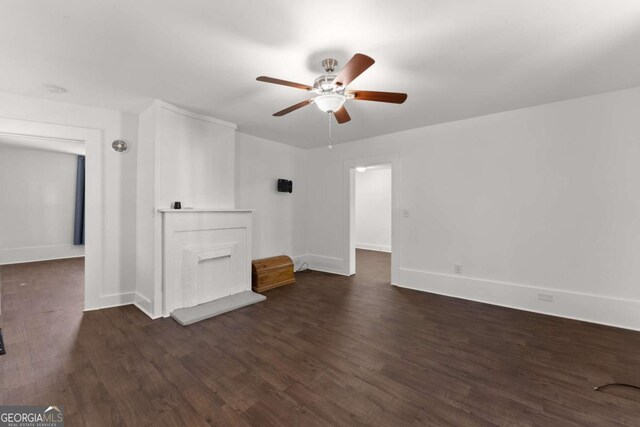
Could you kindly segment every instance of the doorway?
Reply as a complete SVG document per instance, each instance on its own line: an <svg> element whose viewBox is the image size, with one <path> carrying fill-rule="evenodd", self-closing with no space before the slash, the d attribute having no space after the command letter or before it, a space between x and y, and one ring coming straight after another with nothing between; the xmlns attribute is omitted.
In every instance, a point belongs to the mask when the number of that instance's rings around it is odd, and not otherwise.
<svg viewBox="0 0 640 427"><path fill-rule="evenodd" d="M376 165L356 167L355 182L355 237L356 259L356 272L363 267L370 268L376 266L383 267L389 276L392 250L391 243L392 219L392 167L390 163Z"/></svg>
<svg viewBox="0 0 640 427"><path fill-rule="evenodd" d="M23 325L32 325L35 321L47 323L56 317L72 313L77 315L83 311L85 295L84 198L86 144L82 142L66 141L26 135L0 134L0 235L4 237L0 243L0 328L2 332L3 350L12 355L12 350L30 329Z"/></svg>
<svg viewBox="0 0 640 427"><path fill-rule="evenodd" d="M345 229L345 265L348 269L348 275L357 274L358 267L386 267L379 270L391 284L397 283L399 268L399 248L394 246L399 232L398 183L400 164L398 155L388 155L349 161L345 162L345 176L348 183L345 200L347 209Z"/></svg>
<svg viewBox="0 0 640 427"><path fill-rule="evenodd" d="M0 133L0 236L0 290L0 353L10 352L31 329L23 325L32 325L35 320L46 323L57 316L64 316L68 313L80 314L84 308L85 292L84 199L86 144L81 142L23 135Z"/></svg>
<svg viewBox="0 0 640 427"><path fill-rule="evenodd" d="M6 144L24 148L29 148L40 151L59 151L78 154L85 153L86 175L84 244L84 262L73 264L76 281L81 275L83 279L78 293L81 300L78 308L85 310L95 308L100 306L102 282L101 259L103 236L102 230L103 214L101 206L102 192L102 130L15 119L0 118L0 136ZM47 253L48 249L44 248L42 253ZM10 279L4 277L4 282ZM0 300L0 304L7 304ZM50 258L45 256L40 259Z"/></svg>

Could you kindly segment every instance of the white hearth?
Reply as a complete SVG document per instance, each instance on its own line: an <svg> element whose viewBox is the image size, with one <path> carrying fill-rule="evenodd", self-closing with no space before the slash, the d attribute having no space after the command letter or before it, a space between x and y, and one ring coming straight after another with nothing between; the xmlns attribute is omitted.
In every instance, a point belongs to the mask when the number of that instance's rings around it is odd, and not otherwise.
<svg viewBox="0 0 640 427"><path fill-rule="evenodd" d="M216 315L224 311L225 301L236 301L235 305L229 309L237 308L243 305L237 305L238 297L248 297L253 303L265 298L251 292L251 238L252 214L250 210L228 209L162 209L163 219L163 316L167 317L177 310L183 314L187 308L196 308L200 313L213 302L216 307Z"/></svg>

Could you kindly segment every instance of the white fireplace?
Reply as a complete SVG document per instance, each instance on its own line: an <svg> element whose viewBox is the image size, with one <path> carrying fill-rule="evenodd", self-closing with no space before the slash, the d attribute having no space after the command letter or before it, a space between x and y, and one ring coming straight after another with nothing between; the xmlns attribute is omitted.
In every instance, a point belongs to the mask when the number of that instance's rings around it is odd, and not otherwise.
<svg viewBox="0 0 640 427"><path fill-rule="evenodd" d="M168 316L177 309L202 306L203 304L251 291L251 237L252 215L250 210L228 209L186 209L182 210L166 209L161 211L163 215L163 316Z"/></svg>

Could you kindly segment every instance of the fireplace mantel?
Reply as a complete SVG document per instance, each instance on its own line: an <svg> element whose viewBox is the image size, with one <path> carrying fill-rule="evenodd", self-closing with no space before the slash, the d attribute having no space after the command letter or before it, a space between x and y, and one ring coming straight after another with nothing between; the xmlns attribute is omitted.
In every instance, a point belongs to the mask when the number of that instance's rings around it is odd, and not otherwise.
<svg viewBox="0 0 640 427"><path fill-rule="evenodd" d="M196 208L194 209L158 209L163 215L163 310L163 316L167 317L176 310L195 307L245 292L251 292L252 211L248 209L228 209Z"/></svg>
<svg viewBox="0 0 640 427"><path fill-rule="evenodd" d="M241 213L252 212L252 209L228 209L206 208L185 208L181 209L158 209L159 212L164 213L181 213L202 212L220 212Z"/></svg>

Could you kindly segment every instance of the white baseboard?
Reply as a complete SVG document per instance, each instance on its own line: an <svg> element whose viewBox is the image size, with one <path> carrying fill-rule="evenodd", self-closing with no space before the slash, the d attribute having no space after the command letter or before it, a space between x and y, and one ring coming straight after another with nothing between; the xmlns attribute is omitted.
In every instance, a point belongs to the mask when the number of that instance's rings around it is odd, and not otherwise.
<svg viewBox="0 0 640 427"><path fill-rule="evenodd" d="M128 293L105 295L101 295L98 300L91 303L86 306L84 311L90 311L120 306L133 304L135 299L135 292L128 292Z"/></svg>
<svg viewBox="0 0 640 427"><path fill-rule="evenodd" d="M0 249L0 265L15 264L60 259L80 257L84 256L85 250L83 245L58 245L16 248Z"/></svg>
<svg viewBox="0 0 640 427"><path fill-rule="evenodd" d="M528 311L634 330L640 330L640 301L575 292L468 277L423 271L400 267L399 284L396 286L422 291L507 307ZM538 301L538 293L553 295L553 302Z"/></svg>
<svg viewBox="0 0 640 427"><path fill-rule="evenodd" d="M294 264L296 271L303 263L307 262L308 268L312 270L341 275L346 275L343 270L343 259L312 254L306 254L293 257Z"/></svg>
<svg viewBox="0 0 640 427"><path fill-rule="evenodd" d="M160 316L153 316L153 307L152 303L149 299L138 292L136 292L135 295L134 305L149 317L149 318L154 319L158 318Z"/></svg>
<svg viewBox="0 0 640 427"><path fill-rule="evenodd" d="M149 299L137 292L128 292L128 293L105 295L99 297L99 300L91 303L84 309L85 312L128 305L134 305L150 318L155 319L160 316L152 316L152 304Z"/></svg>
<svg viewBox="0 0 640 427"><path fill-rule="evenodd" d="M358 249L386 252L390 253L391 251L391 246L378 245L374 244L364 243L355 243L355 247Z"/></svg>
<svg viewBox="0 0 640 427"><path fill-rule="evenodd" d="M306 262L305 255L298 255L294 256L291 256L291 258L294 263L294 271L296 271Z"/></svg>

